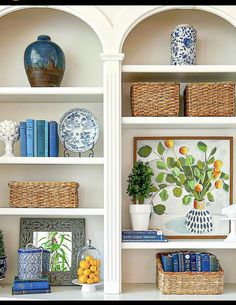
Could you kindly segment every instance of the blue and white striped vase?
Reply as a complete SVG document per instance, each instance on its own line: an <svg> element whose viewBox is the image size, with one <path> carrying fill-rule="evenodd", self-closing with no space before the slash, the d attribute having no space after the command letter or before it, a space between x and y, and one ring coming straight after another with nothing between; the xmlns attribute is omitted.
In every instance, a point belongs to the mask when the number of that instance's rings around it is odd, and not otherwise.
<svg viewBox="0 0 236 305"><path fill-rule="evenodd" d="M192 65L196 64L196 53L197 35L197 31L191 26L187 24L181 24L177 26L176 26L174 30L171 34L171 64L174 65Z"/></svg>

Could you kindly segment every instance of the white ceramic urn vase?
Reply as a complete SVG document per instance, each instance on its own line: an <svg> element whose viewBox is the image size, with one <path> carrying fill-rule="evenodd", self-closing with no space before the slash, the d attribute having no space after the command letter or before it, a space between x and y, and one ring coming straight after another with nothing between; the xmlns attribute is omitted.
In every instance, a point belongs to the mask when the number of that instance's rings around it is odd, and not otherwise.
<svg viewBox="0 0 236 305"><path fill-rule="evenodd" d="M152 205L150 204L130 204L129 207L129 212L131 217L132 229L135 230L148 230L150 217Z"/></svg>

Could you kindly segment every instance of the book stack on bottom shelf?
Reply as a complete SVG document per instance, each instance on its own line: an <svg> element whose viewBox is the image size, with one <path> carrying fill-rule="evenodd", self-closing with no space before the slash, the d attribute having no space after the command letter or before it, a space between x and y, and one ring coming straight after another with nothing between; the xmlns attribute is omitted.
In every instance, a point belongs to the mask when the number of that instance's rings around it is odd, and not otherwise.
<svg viewBox="0 0 236 305"><path fill-rule="evenodd" d="M12 288L12 293L13 295L28 294L34 294L49 293L51 292L51 288L49 283L48 276L44 275L42 277L32 280L23 280L16 276L15 277Z"/></svg>
<svg viewBox="0 0 236 305"><path fill-rule="evenodd" d="M142 231L138 230L123 230L122 233L122 242L166 242L169 240L163 235L162 231L158 230L146 230Z"/></svg>

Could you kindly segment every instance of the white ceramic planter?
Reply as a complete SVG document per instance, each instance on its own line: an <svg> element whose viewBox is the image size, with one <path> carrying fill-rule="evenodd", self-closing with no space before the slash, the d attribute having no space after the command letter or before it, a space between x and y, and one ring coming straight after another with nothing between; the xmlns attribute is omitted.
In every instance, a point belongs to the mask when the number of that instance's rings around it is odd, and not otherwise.
<svg viewBox="0 0 236 305"><path fill-rule="evenodd" d="M135 230L148 230L149 225L149 221L151 212L152 205L150 204L130 204L129 207L129 212L131 217L132 229Z"/></svg>

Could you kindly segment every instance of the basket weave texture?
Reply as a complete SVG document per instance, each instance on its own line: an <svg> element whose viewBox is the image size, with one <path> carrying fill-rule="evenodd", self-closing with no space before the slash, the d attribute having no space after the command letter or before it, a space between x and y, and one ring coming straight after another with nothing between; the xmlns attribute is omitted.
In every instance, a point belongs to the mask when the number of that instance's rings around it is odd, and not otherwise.
<svg viewBox="0 0 236 305"><path fill-rule="evenodd" d="M168 254L166 253L156 253L156 282L157 286L162 294L169 294L184 295L182 294L191 295L199 294L208 295L215 295L223 293L224 285L224 271L220 266L220 270L216 272L164 272L162 265L161 258L160 254Z"/></svg>
<svg viewBox="0 0 236 305"><path fill-rule="evenodd" d="M224 116L226 117L235 115L235 108L234 104L235 98L235 83L231 82L218 82L214 83L193 83L186 86L184 91L185 113L186 116Z"/></svg>
<svg viewBox="0 0 236 305"><path fill-rule="evenodd" d="M131 104L132 116L148 116L152 117L171 116L179 116L179 99L180 85L176 83L172 82L138 82L131 85L130 92Z"/></svg>
<svg viewBox="0 0 236 305"><path fill-rule="evenodd" d="M79 206L78 191L79 183L75 182L22 182L10 181L8 184L10 188L10 194L9 203L10 207L19 208L75 208Z"/></svg>

